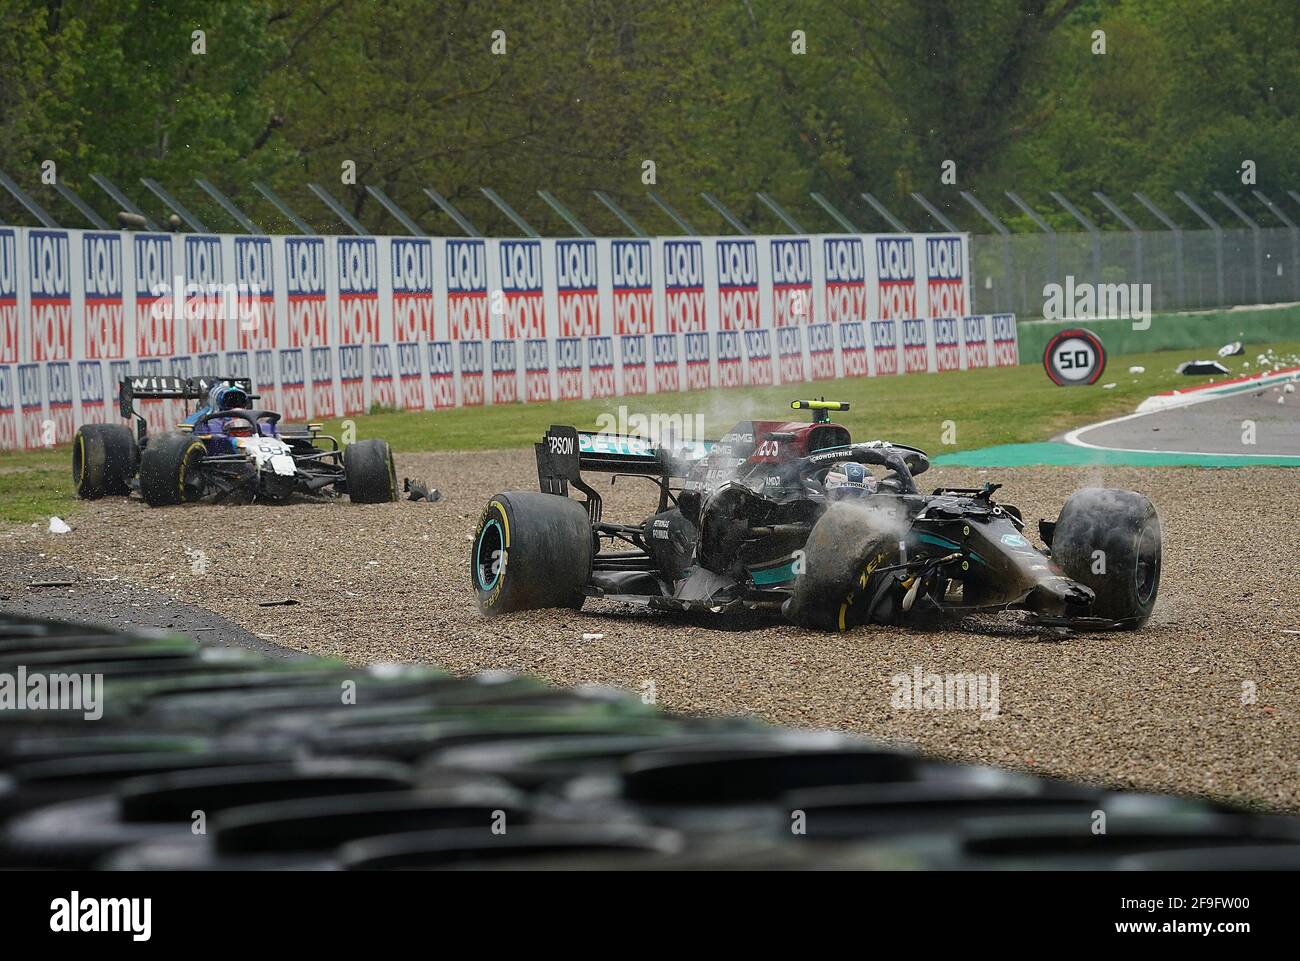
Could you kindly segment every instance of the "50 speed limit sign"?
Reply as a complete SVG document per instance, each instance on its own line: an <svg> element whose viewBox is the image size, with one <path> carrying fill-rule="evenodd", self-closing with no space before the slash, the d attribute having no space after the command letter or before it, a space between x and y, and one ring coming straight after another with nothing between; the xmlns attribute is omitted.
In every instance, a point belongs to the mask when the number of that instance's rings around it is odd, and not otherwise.
<svg viewBox="0 0 1300 961"><path fill-rule="evenodd" d="M1092 385L1101 377L1106 365L1106 354L1100 339L1092 331L1080 328L1059 331L1047 343L1044 355L1044 366L1049 377L1055 384L1062 386Z"/></svg>

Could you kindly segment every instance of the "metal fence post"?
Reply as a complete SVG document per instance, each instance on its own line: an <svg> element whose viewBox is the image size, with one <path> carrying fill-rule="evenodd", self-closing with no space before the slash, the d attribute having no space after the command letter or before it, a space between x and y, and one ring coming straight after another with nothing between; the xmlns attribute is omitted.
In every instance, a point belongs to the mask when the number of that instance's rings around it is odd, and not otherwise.
<svg viewBox="0 0 1300 961"><path fill-rule="evenodd" d="M896 231L906 233L910 232L906 225L896 217L878 200L870 192L862 192L861 195L864 200L893 227Z"/></svg>
<svg viewBox="0 0 1300 961"><path fill-rule="evenodd" d="M74 191L59 180L54 183L55 189L64 199L81 213L93 227L103 230L110 229L108 223Z"/></svg>
<svg viewBox="0 0 1300 961"><path fill-rule="evenodd" d="M946 229L953 232L960 232L960 228L919 192L913 192L909 195L920 205L925 209L927 213Z"/></svg>
<svg viewBox="0 0 1300 961"><path fill-rule="evenodd" d="M1005 287L1008 292L1001 310L1014 312L1014 256L1010 231L990 210L969 191L961 191L962 198L995 229L1002 239Z"/></svg>
<svg viewBox="0 0 1300 961"><path fill-rule="evenodd" d="M688 235L697 236L698 231L654 191L648 191L647 195L674 223Z"/></svg>
<svg viewBox="0 0 1300 961"><path fill-rule="evenodd" d="M217 203L230 217L250 234L261 235L265 233L248 217L222 192L206 179L202 178L196 178L195 183Z"/></svg>
<svg viewBox="0 0 1300 961"><path fill-rule="evenodd" d="M1184 267L1184 256L1183 233L1177 223L1143 193L1134 191L1133 196L1174 235L1175 249L1175 267L1177 302L1174 307L1181 308L1186 306Z"/></svg>
<svg viewBox="0 0 1300 961"><path fill-rule="evenodd" d="M177 200L153 178L140 178L140 182L186 223L193 230L198 233L205 234L210 232L205 224L201 221Z"/></svg>
<svg viewBox="0 0 1300 961"><path fill-rule="evenodd" d="M254 180L252 186L264 197L304 235L308 236L315 235L317 232L297 216L295 212L275 192L270 186Z"/></svg>
<svg viewBox="0 0 1300 961"><path fill-rule="evenodd" d="M718 199L708 192L701 192L700 196L734 229L740 234L749 234L753 232Z"/></svg>
<svg viewBox="0 0 1300 961"><path fill-rule="evenodd" d="M366 185L365 190L373 197L414 236L427 236L426 232L394 201L379 187Z"/></svg>
<svg viewBox="0 0 1300 961"><path fill-rule="evenodd" d="M755 196L780 220L795 233L802 234L807 233L789 213L770 196L763 192L756 192Z"/></svg>
<svg viewBox="0 0 1300 961"><path fill-rule="evenodd" d="M1058 191L1049 191L1049 195L1054 199L1076 220L1081 224L1090 235L1094 275L1093 280L1096 289L1100 289L1102 281L1101 254L1101 245L1100 232L1096 225L1063 195Z"/></svg>
<svg viewBox="0 0 1300 961"><path fill-rule="evenodd" d="M600 190L593 190L594 195L636 236L640 238L644 238L648 236L632 217L607 194Z"/></svg>
<svg viewBox="0 0 1300 961"><path fill-rule="evenodd" d="M464 231L467 236L476 238L484 236L467 217L438 192L426 186L423 191L436 205Z"/></svg>
<svg viewBox="0 0 1300 961"><path fill-rule="evenodd" d="M1100 191L1093 191L1093 196L1133 234L1134 246L1134 275L1140 283L1143 277L1143 233L1141 227L1107 196Z"/></svg>
<svg viewBox="0 0 1300 961"><path fill-rule="evenodd" d="M1256 303L1263 303L1263 249L1262 232L1260 226L1223 192L1216 190L1213 195L1252 230L1254 249L1255 282L1256 294Z"/></svg>
<svg viewBox="0 0 1300 961"><path fill-rule="evenodd" d="M1012 191L1006 191L1005 195L1024 213L1048 236L1049 252L1049 265L1046 278L1048 283L1060 282L1056 232L1029 204Z"/></svg>
<svg viewBox="0 0 1300 961"><path fill-rule="evenodd" d="M1225 302L1224 252L1222 227L1188 195L1182 191L1175 191L1175 196L1187 206L1204 222L1212 229L1215 239L1216 261L1216 281L1217 301L1216 306L1223 306Z"/></svg>
<svg viewBox="0 0 1300 961"><path fill-rule="evenodd" d="M1293 258L1293 264L1292 285L1294 289L1296 298L1300 301L1300 229L1294 221L1277 205L1270 199L1257 190L1252 193L1262 203L1289 229Z"/></svg>
<svg viewBox="0 0 1300 961"><path fill-rule="evenodd" d="M308 188L334 213L349 227L356 236L368 236L370 232L358 221L321 185L317 183L309 183Z"/></svg>
<svg viewBox="0 0 1300 961"><path fill-rule="evenodd" d="M45 227L53 229L59 229L60 225L45 209L4 172L0 170L0 184L30 213Z"/></svg>

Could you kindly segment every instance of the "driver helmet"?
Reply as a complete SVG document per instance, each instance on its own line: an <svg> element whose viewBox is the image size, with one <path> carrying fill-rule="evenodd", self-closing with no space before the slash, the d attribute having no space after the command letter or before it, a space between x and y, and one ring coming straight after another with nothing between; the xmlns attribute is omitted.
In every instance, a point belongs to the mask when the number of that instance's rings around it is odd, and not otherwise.
<svg viewBox="0 0 1300 961"><path fill-rule="evenodd" d="M838 462L832 466L826 474L824 485L828 496L833 500L864 497L875 493L877 489L877 481L872 472L863 465L855 462Z"/></svg>
<svg viewBox="0 0 1300 961"><path fill-rule="evenodd" d="M246 408L248 404L248 396L244 390L238 386L219 384L210 389L209 396L209 408L214 411Z"/></svg>

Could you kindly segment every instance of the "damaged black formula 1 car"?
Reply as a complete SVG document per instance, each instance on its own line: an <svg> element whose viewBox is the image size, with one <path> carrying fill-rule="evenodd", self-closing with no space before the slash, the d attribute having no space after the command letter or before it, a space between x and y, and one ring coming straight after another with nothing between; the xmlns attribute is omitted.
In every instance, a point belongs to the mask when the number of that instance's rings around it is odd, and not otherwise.
<svg viewBox="0 0 1300 961"><path fill-rule="evenodd" d="M956 615L1023 610L1032 624L1085 629L1135 629L1147 622L1157 597L1161 564L1161 525L1148 498L1132 491L1086 488L1070 496L1056 520L1037 525L1043 548L1031 544L1019 509L994 501L995 483L976 489L941 488L922 495L914 482L930 465L924 451L880 441L853 444L847 429L830 421L828 413L848 405L823 401L794 401L792 408L813 410L812 422L742 421L718 441L680 446L553 425L535 448L541 492L505 492L490 498L474 533L469 566L472 585L484 615L552 606L579 608L588 596L635 603L666 611L770 612L802 626L841 631L862 623L934 626ZM659 486L658 511L639 524L604 521L600 495L583 479L584 471L643 477ZM583 502L568 496L571 487L584 494Z"/></svg>
<svg viewBox="0 0 1300 961"><path fill-rule="evenodd" d="M321 425L280 426L281 414L249 406L256 399L249 378L142 376L123 379L119 386L120 416L137 421L136 433L120 424L87 424L78 429L73 442L72 474L77 496L87 499L138 492L151 507L209 499L217 501L236 495L251 501L283 501L294 495L348 495L353 502L371 503L397 500L396 474L391 449L385 441L370 438L341 448L336 439L321 433ZM136 400L169 398L195 402L195 407L174 430L149 436L145 419L135 407Z"/></svg>

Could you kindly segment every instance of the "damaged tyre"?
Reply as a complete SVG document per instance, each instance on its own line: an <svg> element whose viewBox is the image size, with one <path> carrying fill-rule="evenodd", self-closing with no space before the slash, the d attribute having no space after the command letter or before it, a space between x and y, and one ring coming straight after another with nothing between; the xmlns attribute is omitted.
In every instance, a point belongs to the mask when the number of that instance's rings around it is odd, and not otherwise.
<svg viewBox="0 0 1300 961"><path fill-rule="evenodd" d="M867 620L879 583L871 576L896 550L897 537L892 536L884 513L857 504L837 503L830 506L813 526L804 548L803 568L783 609L786 618L797 625L824 630L842 631Z"/></svg>
<svg viewBox="0 0 1300 961"><path fill-rule="evenodd" d="M541 608L581 607L592 564L593 544L591 521L586 509L576 500L552 494L516 491L498 494L489 501L476 526L470 558L470 575L481 612L486 615Z"/></svg>
<svg viewBox="0 0 1300 961"><path fill-rule="evenodd" d="M1050 542L1052 556L1067 576L1092 589L1096 595L1092 615L1118 622L1124 629L1139 629L1150 617L1158 593L1162 553L1162 536L1159 516L1148 498L1134 491L1085 487L1071 496L1062 509Z"/></svg>

